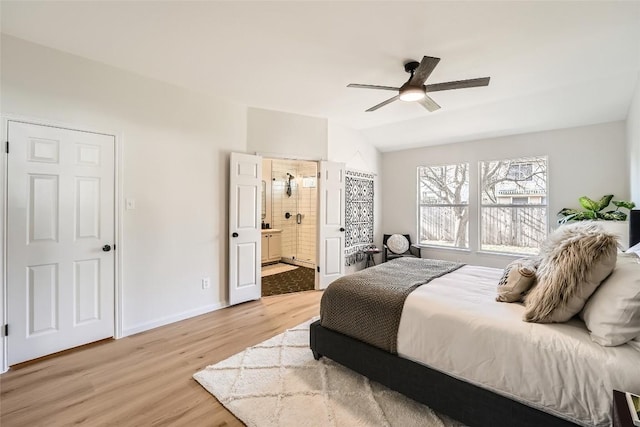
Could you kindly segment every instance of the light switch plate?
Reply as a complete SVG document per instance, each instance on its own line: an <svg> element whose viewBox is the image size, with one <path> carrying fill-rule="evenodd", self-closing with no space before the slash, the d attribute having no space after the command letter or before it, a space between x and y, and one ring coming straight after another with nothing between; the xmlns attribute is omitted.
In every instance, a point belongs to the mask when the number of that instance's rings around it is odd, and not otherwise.
<svg viewBox="0 0 640 427"><path fill-rule="evenodd" d="M125 202L126 208L128 210L132 210L136 209L135 199L133 198L127 198Z"/></svg>

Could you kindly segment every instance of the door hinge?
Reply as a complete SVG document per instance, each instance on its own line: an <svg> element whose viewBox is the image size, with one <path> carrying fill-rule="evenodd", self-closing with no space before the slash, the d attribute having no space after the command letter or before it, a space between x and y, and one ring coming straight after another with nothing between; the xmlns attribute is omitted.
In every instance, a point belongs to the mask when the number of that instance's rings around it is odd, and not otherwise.
<svg viewBox="0 0 640 427"><path fill-rule="evenodd" d="M114 252L116 250L116 246L114 243L113 248Z"/></svg>
<svg viewBox="0 0 640 427"><path fill-rule="evenodd" d="M317 178L319 179L321 174L318 170L317 174Z"/></svg>
<svg viewBox="0 0 640 427"><path fill-rule="evenodd" d="M5 146L5 152L8 153L9 153L9 141L6 141Z"/></svg>
<svg viewBox="0 0 640 427"><path fill-rule="evenodd" d="M321 267L317 266L317 272L320 273L320 268Z"/></svg>
<svg viewBox="0 0 640 427"><path fill-rule="evenodd" d="M9 329L8 324L5 324L3 329L3 333L5 337L8 336L9 332Z"/></svg>

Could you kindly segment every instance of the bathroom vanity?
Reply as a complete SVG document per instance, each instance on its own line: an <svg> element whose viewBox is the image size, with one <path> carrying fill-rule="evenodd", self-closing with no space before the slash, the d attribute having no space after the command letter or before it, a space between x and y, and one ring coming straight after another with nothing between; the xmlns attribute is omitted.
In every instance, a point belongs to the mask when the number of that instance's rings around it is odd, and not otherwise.
<svg viewBox="0 0 640 427"><path fill-rule="evenodd" d="M279 261L282 255L281 244L282 246L282 230L278 229L261 229L262 236L261 245L261 264L272 262Z"/></svg>

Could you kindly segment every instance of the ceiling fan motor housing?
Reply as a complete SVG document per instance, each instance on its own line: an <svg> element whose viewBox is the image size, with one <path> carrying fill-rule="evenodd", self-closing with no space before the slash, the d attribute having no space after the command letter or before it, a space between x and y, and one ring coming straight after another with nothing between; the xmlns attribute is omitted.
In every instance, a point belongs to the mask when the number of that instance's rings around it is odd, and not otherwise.
<svg viewBox="0 0 640 427"><path fill-rule="evenodd" d="M420 64L420 63L415 61L411 61L404 64L404 68L407 73L411 73L417 69Z"/></svg>

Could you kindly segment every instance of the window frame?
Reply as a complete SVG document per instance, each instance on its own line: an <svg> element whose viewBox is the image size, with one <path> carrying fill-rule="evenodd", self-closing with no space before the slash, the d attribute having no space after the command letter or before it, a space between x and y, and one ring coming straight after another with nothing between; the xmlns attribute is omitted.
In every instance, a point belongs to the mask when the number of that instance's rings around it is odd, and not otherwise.
<svg viewBox="0 0 640 427"><path fill-rule="evenodd" d="M417 207L416 218L417 240L416 244L421 247L428 247L442 249L461 251L469 251L471 247L470 220L470 211L471 187L470 170L471 162L461 162L441 164L425 165L418 165L416 168L416 203ZM441 245L434 243L422 243L421 234L422 236L422 228L421 211L423 207L456 208L462 207L467 209L466 240L466 246L463 247L455 245L455 237L452 245ZM452 167L460 166L461 165L466 165L466 173L467 199L466 203L422 203L421 178L421 170L425 168Z"/></svg>
<svg viewBox="0 0 640 427"><path fill-rule="evenodd" d="M545 223L543 228L545 233L540 240L544 240L548 236L550 228L549 205L549 155L534 155L511 158L486 160L478 160L478 188L477 223L478 230L477 235L477 253L483 253L496 255L515 256L530 256L535 254L527 252L518 252L502 251L483 248L483 210L486 208L507 208L511 209L534 208L544 208ZM483 168L484 164L494 162L507 161L519 164L532 163L543 159L545 163L545 193L540 195L542 199L545 203L529 204L500 203L488 204L483 202ZM530 182L530 180L516 180L522 182Z"/></svg>

